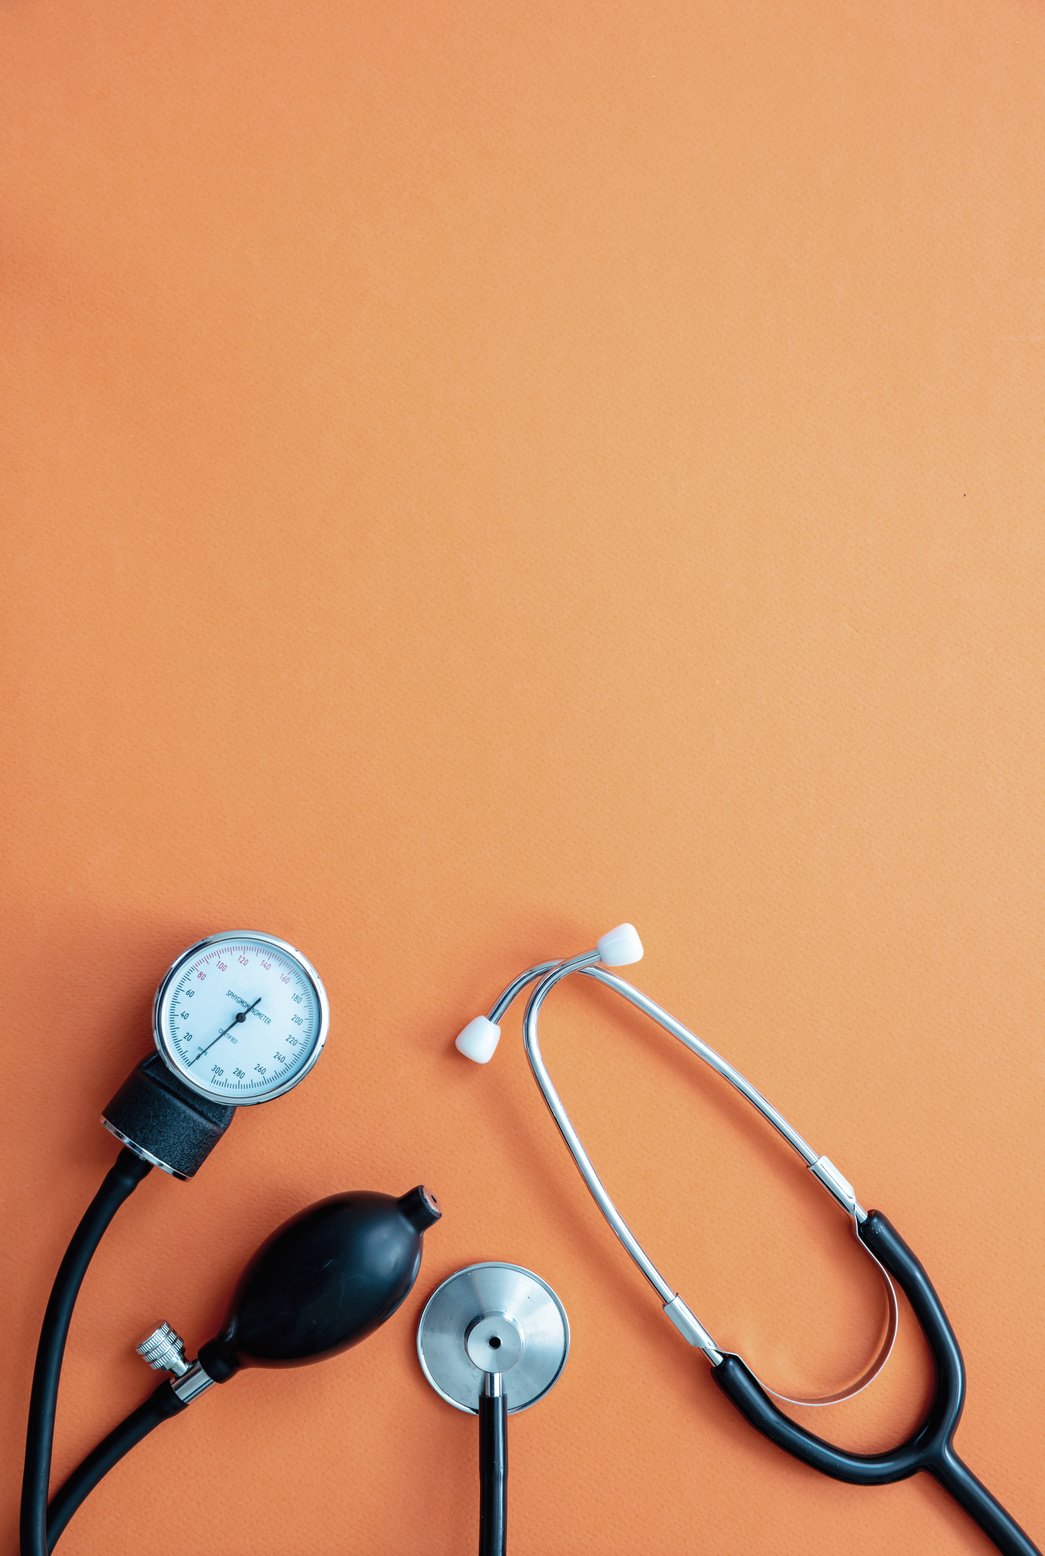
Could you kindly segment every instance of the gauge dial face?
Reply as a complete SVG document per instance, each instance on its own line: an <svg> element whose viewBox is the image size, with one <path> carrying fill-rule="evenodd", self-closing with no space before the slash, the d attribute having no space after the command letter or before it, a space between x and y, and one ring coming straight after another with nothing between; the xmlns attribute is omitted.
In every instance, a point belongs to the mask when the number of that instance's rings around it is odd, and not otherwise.
<svg viewBox="0 0 1045 1556"><path fill-rule="evenodd" d="M229 1105L264 1102L292 1088L314 1064L325 1039L328 1023L328 1004L318 975L301 953L282 940L253 932L230 932L203 940L186 951L171 967L157 990L154 1012L155 1041L164 1060L191 1089Z"/></svg>

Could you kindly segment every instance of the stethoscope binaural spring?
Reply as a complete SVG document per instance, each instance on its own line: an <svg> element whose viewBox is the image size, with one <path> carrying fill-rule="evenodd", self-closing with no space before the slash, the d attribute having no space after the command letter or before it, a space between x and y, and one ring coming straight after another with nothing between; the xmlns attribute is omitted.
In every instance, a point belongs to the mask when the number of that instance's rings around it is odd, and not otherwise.
<svg viewBox="0 0 1045 1556"><path fill-rule="evenodd" d="M1035 1545L954 1451L953 1438L965 1401L965 1370L957 1340L927 1273L887 1218L878 1210L865 1211L849 1182L828 1157L819 1154L735 1067L644 993L608 969L639 962L644 950L635 928L626 923L602 936L595 949L567 959L538 963L515 978L484 1015L470 1021L455 1040L459 1050L478 1064L490 1061L499 1040L501 1018L518 995L531 988L523 1020L524 1041L529 1063L545 1102L588 1189L617 1238L657 1293L666 1315L690 1345L707 1357L715 1383L750 1424L781 1448L825 1474L854 1484L879 1485L903 1479L923 1470L933 1475L1006 1556L1040 1556ZM804 1429L781 1410L740 1355L722 1348L654 1263L618 1211L586 1151L554 1085L540 1049L538 1016L551 990L575 973L590 977L615 992L683 1044L732 1085L773 1126L850 1218L858 1242L879 1268L888 1291L889 1313L882 1347L863 1376L842 1392L818 1399L777 1398L792 1404L828 1404L851 1397L875 1378L891 1352L899 1317L895 1283L907 1298L929 1346L936 1374L936 1387L924 1419L908 1438L891 1450L869 1454L851 1453Z"/></svg>

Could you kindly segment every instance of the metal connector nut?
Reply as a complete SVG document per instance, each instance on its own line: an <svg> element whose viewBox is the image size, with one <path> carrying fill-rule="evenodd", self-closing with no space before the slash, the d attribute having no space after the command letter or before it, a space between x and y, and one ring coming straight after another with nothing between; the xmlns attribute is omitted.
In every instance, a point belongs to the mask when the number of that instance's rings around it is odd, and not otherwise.
<svg viewBox="0 0 1045 1556"><path fill-rule="evenodd" d="M181 1377L189 1371L183 1340L168 1323L164 1322L148 1334L136 1347L137 1352L153 1370L170 1372L175 1377Z"/></svg>

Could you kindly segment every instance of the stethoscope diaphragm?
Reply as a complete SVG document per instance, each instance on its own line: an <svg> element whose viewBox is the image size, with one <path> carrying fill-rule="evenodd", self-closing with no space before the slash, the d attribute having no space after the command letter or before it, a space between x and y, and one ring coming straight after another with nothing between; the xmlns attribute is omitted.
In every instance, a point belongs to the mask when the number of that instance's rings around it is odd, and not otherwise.
<svg viewBox="0 0 1045 1556"><path fill-rule="evenodd" d="M498 1376L509 1414L528 1408L547 1393L562 1372L569 1351L570 1335L566 1312L556 1293L545 1281L524 1267L502 1262L482 1262L464 1268L447 1278L432 1294L421 1313L417 1341L420 1364L431 1386L454 1408L475 1414L489 1377Z"/></svg>

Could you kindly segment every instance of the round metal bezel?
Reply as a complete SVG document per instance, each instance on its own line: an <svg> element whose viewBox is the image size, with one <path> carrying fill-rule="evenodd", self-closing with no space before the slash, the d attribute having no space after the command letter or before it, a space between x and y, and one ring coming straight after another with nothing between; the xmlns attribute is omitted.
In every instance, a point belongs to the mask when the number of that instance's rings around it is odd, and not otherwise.
<svg viewBox="0 0 1045 1556"><path fill-rule="evenodd" d="M324 986L316 970L300 950L281 938L258 931L241 929L222 932L205 937L187 948L170 966L158 985L153 1003L153 1034L156 1047L168 1068L192 1091L213 1101L236 1107L261 1105L282 1095L296 1087L313 1068L325 1043L329 1028L329 1005ZM164 1030L164 1019L174 981L183 966L203 949L218 943L238 939L262 943L271 946L294 960L313 988L319 1008L318 1032L312 1051L304 1065L288 1080L261 1095L240 1099L231 1099L202 1086L186 1073Z"/></svg>

